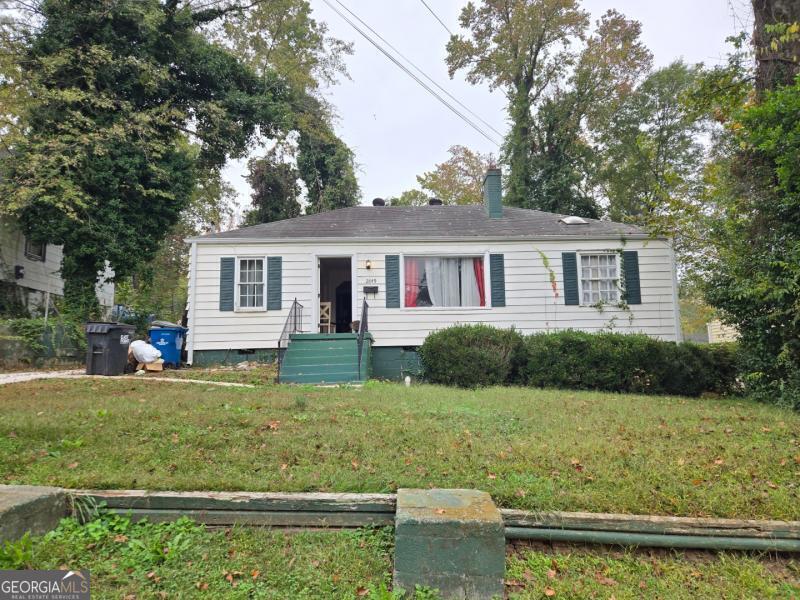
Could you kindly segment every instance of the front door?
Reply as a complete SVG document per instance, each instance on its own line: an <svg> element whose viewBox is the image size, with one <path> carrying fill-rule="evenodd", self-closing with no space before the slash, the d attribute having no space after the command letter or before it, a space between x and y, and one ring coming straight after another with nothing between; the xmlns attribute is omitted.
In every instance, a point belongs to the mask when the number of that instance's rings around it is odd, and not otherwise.
<svg viewBox="0 0 800 600"><path fill-rule="evenodd" d="M352 307L353 303L352 294L352 260L350 256L344 257L318 257L318 306L316 312L319 317L317 332L322 333L350 333L353 319Z"/></svg>

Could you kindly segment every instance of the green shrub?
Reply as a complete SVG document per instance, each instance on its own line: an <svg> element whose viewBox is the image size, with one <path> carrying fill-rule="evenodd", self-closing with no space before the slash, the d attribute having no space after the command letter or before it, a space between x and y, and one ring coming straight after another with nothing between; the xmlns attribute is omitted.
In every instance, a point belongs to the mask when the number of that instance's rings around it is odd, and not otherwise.
<svg viewBox="0 0 800 600"><path fill-rule="evenodd" d="M728 394L736 390L737 352L733 344L705 345L689 343L678 344L654 339L642 334L590 333L569 330L555 333L545 333L528 336L525 343L526 357L521 372L522 381L529 386L641 393L698 396L706 392Z"/></svg>
<svg viewBox="0 0 800 600"><path fill-rule="evenodd" d="M484 386L512 384L518 382L518 373L524 359L524 350L523 337L514 330L499 329L484 325L461 325L440 330L429 335L419 350L426 380L434 383L469 388Z"/></svg>

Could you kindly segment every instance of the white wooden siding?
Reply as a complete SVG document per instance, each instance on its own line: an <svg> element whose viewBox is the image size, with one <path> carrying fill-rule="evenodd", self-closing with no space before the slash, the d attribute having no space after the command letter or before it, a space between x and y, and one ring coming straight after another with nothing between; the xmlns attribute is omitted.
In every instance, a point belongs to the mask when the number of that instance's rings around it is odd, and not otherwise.
<svg viewBox="0 0 800 600"><path fill-rule="evenodd" d="M45 261L32 260L25 255L25 237L16 227L14 221L5 220L0 226L0 256L2 260L2 265L7 271L7 277L13 280L14 274L14 267L18 265L24 267L24 278L15 281L20 286L34 291L45 292L59 296L63 296L63 280L60 274L62 258L62 247L50 244L46 246ZM114 283L104 283L97 285L96 290L101 306L110 307L114 302ZM113 275L113 271L108 269L105 275Z"/></svg>
<svg viewBox="0 0 800 600"><path fill-rule="evenodd" d="M602 311L593 307L564 305L561 252L617 251L623 248L619 240L597 241L572 241L488 242L388 242L384 243L354 242L308 244L292 243L276 244L254 243L211 244L197 243L192 259L190 282L190 307L191 349L196 350L275 348L292 302L296 298L304 307L303 321L306 331L312 331L315 317L316 255L354 255L357 268L357 296L354 303L354 319L358 319L365 286L377 285L379 292L369 297L369 328L377 346L418 346L431 331L459 323L487 323L497 327L514 327L524 333L574 328L589 331L640 332L666 340L677 340L674 270L670 244L662 240L627 241L623 249L639 251L642 305L630 305L629 310L606 306ZM506 306L473 308L385 308L385 255L482 255L501 252L505 257ZM219 269L221 257L254 254L283 257L283 310L254 313L219 312ZM557 297L551 287L550 271L555 275ZM546 256L550 268L545 267L542 255ZM487 285L487 304L492 299ZM366 269L366 260L371 262L371 269Z"/></svg>

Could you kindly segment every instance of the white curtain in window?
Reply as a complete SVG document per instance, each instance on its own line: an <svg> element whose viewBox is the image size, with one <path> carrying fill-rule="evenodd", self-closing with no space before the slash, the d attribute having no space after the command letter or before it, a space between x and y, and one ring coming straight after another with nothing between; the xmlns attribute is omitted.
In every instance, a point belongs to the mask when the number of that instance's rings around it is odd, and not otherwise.
<svg viewBox="0 0 800 600"><path fill-rule="evenodd" d="M460 258L461 268L461 274L462 306L480 306L480 294L476 277L473 258Z"/></svg>
<svg viewBox="0 0 800 600"><path fill-rule="evenodd" d="M425 273L428 292L433 306L460 306L459 279L459 258L432 258L425 260Z"/></svg>

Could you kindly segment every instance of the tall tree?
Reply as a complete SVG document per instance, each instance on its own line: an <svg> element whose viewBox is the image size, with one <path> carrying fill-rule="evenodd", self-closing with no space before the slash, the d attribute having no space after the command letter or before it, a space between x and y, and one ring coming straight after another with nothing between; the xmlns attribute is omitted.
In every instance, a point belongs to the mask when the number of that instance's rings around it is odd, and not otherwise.
<svg viewBox="0 0 800 600"><path fill-rule="evenodd" d="M358 204L361 194L355 174L354 155L347 145L338 138L327 120L325 110L314 97L305 97L301 114L298 118L298 133L296 159L298 172L307 189L307 198L306 213L311 214L351 206Z"/></svg>
<svg viewBox="0 0 800 600"><path fill-rule="evenodd" d="M94 0L39 0L23 3L35 9L40 18L18 63L33 99L23 114L25 134L5 138L13 153L2 165L1 195L5 210L17 216L26 234L33 240L64 245L63 272L67 305L83 316L98 310L94 292L97 275L108 261L119 278L132 273L138 265L152 258L194 193L197 170L221 165L228 156L241 156L258 132L270 138L291 127L292 96L273 70L259 75L222 48L208 42L199 28L226 13L214 6L196 11L177 0L111 0L100 4ZM187 147L186 138L195 140L200 149L196 158Z"/></svg>
<svg viewBox="0 0 800 600"><path fill-rule="evenodd" d="M687 103L687 97L695 87L699 69L678 61L651 73L622 103L601 133L599 140L602 150L598 155L594 183L600 194L608 200L608 214L614 220L636 223L654 234L670 236L674 239L676 251L683 266L690 266L702 258L706 241L702 224L706 207L701 193L705 150L700 140L707 125Z"/></svg>
<svg viewBox="0 0 800 600"><path fill-rule="evenodd" d="M526 207L531 197L531 139L533 110L546 90L563 76L574 62L576 54L572 46L574 41L583 37L589 22L588 13L580 9L578 0L523 0L512 3L505 0L483 0L477 5L469 1L460 14L460 25L469 31L469 36L452 36L447 45L447 63L450 76L463 69L467 71L467 80L474 84L488 82L491 89L500 88L506 95L511 128L506 140L504 161L511 167L506 182L508 203Z"/></svg>
<svg viewBox="0 0 800 600"><path fill-rule="evenodd" d="M504 160L509 167L506 198L512 205L591 217L599 216L599 207L589 188L593 150L590 141L650 66L652 56L640 41L641 25L612 10L603 15L590 36L588 16L574 0L525 0L514 3L484 0L478 9L470 2L461 14L461 24L470 30L470 37L452 37L448 45L448 64L451 76L459 69L466 68L469 82L489 81L493 87L501 87L506 91L511 129L505 141Z"/></svg>
<svg viewBox="0 0 800 600"><path fill-rule="evenodd" d="M248 181L253 190L252 197L253 209L246 213L244 225L251 225L270 222L299 216L301 211L299 200L300 193L299 174L294 166L289 163L278 160L274 154L268 154L264 158L250 159Z"/></svg>
<svg viewBox="0 0 800 600"><path fill-rule="evenodd" d="M482 191L482 183L487 170L494 162L492 155L485 155L471 150L464 146L456 145L449 148L450 159L436 165L434 169L417 176L417 181L421 188L428 191L445 204L477 204L483 202Z"/></svg>
<svg viewBox="0 0 800 600"><path fill-rule="evenodd" d="M248 223L263 222L297 215L297 194L293 192L298 182L289 181L300 173L308 193L307 212L316 212L357 204L360 194L356 178L353 153L334 132L334 109L319 92L322 87L333 85L342 77L349 77L344 60L353 50L352 44L329 35L327 25L313 18L311 6L307 0L272 0L252 3L242 10L228 12L217 39L259 73L271 71L279 73L300 100L295 107L295 128L300 137L280 138L267 155L250 163L249 179L254 186L254 209L247 215ZM275 190L278 185L289 195L283 198L268 190Z"/></svg>
<svg viewBox="0 0 800 600"><path fill-rule="evenodd" d="M791 14L776 9L784 3L777 2L753 2L756 13L754 37L756 62L753 74L714 70L709 76L710 84L701 89L713 91L711 101L706 103L725 127L717 142L713 184L708 192L723 209L723 217L713 223L714 260L706 287L707 298L726 322L735 325L740 332L745 361L744 380L755 397L800 409L800 218L800 78L789 79L786 71L796 71L797 54L792 54L791 45L781 46L800 30L800 22L782 21ZM788 53L777 66L773 55L765 66L764 57L784 47ZM784 40L764 40L763 33L780 35ZM733 68L742 63L732 61Z"/></svg>

